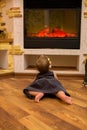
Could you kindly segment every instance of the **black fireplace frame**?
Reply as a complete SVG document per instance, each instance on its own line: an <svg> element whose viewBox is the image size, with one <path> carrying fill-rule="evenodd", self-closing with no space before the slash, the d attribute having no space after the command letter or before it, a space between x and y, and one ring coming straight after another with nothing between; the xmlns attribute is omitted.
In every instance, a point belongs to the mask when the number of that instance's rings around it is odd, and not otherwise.
<svg viewBox="0 0 87 130"><path fill-rule="evenodd" d="M80 41L80 38L50 38L46 37L42 38L32 37L34 38L30 37L26 37L25 40L24 48L26 49L31 48L35 49L36 47L36 49L39 48L46 48L57 49L55 48L59 49L57 48L62 49L80 49L80 43L79 45Z"/></svg>
<svg viewBox="0 0 87 130"><path fill-rule="evenodd" d="M71 38L73 37L68 38L70 37L66 38L68 37L60 38L54 38L52 37L53 38L45 37L27 37L24 32L24 48L27 49L35 49L44 48L59 49L80 49L80 31L81 21L80 19L79 28L79 33L78 37L75 37ZM43 0L45 1L37 0L27 0L25 1L24 2L24 10L25 8L34 9L32 8L36 9L43 8L41 9L46 8L46 9L51 8L78 8L80 9L80 13L81 11L82 0L70 0L70 1L67 0L66 1L64 0ZM67 1L69 1L68 2L69 3L65 2ZM81 20L81 16L80 14L80 18ZM50 2L50 4L47 3ZM53 2L54 4L51 3Z"/></svg>

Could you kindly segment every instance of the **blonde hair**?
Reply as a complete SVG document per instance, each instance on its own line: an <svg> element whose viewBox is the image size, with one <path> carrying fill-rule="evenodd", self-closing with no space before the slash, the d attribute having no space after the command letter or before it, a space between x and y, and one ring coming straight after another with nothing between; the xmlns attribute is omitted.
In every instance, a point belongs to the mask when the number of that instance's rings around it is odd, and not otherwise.
<svg viewBox="0 0 87 130"><path fill-rule="evenodd" d="M48 72L50 67L50 63L51 63L48 57L44 55L40 55L36 62L36 66L38 70L40 73L44 73Z"/></svg>

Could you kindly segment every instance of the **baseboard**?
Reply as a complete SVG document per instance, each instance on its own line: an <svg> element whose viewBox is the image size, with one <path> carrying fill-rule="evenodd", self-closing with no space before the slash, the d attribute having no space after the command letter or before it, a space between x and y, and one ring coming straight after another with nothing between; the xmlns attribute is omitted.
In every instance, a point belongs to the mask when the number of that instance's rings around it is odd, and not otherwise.
<svg viewBox="0 0 87 130"><path fill-rule="evenodd" d="M21 77L25 78L29 77L30 78L34 78L36 75L36 73L3 73L5 74L0 74L0 78L5 78L14 77L21 78ZM58 75L58 79L70 79L83 80L84 79L84 75L82 74L58 74L57 77Z"/></svg>
<svg viewBox="0 0 87 130"><path fill-rule="evenodd" d="M13 77L15 76L14 72L10 72L12 73L6 73L0 74L0 79Z"/></svg>
<svg viewBox="0 0 87 130"><path fill-rule="evenodd" d="M72 79L83 80L84 79L84 75L82 74L59 74L57 75L59 79ZM33 73L15 73L15 77L20 77L18 78L22 77L26 77L33 78L36 76L36 73L31 74Z"/></svg>

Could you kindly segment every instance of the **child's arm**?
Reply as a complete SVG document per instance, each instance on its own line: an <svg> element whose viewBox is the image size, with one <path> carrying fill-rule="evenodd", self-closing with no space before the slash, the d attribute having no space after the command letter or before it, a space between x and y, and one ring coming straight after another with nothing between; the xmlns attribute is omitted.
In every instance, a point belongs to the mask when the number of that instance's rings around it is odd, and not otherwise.
<svg viewBox="0 0 87 130"><path fill-rule="evenodd" d="M54 72L54 76L58 81L58 77L56 73L54 71L53 74Z"/></svg>

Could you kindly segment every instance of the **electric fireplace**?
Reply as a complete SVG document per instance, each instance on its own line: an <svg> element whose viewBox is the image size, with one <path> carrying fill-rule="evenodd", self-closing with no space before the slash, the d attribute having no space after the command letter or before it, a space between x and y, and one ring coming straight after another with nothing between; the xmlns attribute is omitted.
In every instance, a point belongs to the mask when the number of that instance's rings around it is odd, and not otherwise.
<svg viewBox="0 0 87 130"><path fill-rule="evenodd" d="M44 0L45 1L37 0L27 0L25 1L24 2L24 47L25 49L32 48L36 49L37 48L50 48L67 49L80 49L80 36L81 12L81 8L82 0Z"/></svg>

